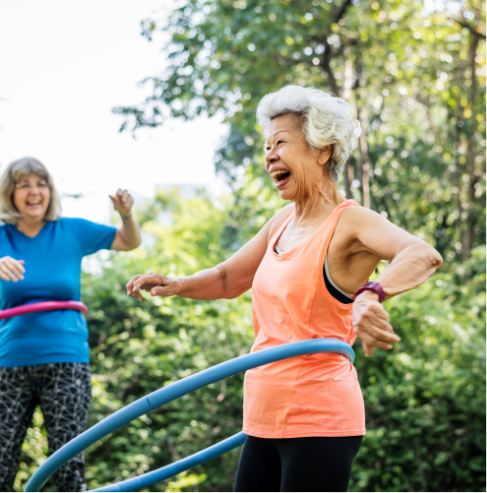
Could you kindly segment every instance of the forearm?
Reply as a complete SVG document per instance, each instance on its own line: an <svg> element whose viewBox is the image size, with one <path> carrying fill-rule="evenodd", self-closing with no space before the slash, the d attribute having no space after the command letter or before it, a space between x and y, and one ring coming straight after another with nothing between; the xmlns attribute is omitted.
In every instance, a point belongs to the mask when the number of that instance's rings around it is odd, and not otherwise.
<svg viewBox="0 0 487 493"><path fill-rule="evenodd" d="M200 271L191 276L179 278L178 281L177 295L182 297L200 300L212 300L233 297L229 295L228 291L226 290L225 275L223 269L216 267Z"/></svg>
<svg viewBox="0 0 487 493"><path fill-rule="evenodd" d="M390 264L382 274L375 280L381 284L387 294L386 299L390 298L406 291L416 288L430 278L438 268L440 268L443 262L441 255L435 249L423 242L415 241L398 253L393 259Z"/></svg>
<svg viewBox="0 0 487 493"><path fill-rule="evenodd" d="M123 227L119 228L120 236L124 244L130 249L134 249L141 245L141 236L139 227L133 215L125 216L121 214L122 222L122 226Z"/></svg>

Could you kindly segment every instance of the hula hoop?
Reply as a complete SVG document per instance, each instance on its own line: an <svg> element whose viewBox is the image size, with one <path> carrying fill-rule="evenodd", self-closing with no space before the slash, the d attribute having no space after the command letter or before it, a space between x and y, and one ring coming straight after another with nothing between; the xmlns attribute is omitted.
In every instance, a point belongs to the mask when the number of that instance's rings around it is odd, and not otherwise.
<svg viewBox="0 0 487 493"><path fill-rule="evenodd" d="M126 424L148 412L202 387L250 369L277 361L307 354L330 352L344 356L353 364L355 355L351 347L342 340L331 339L316 339L286 344L235 358L180 380L139 399L109 416L69 442L47 459L35 472L26 485L25 492L38 492L53 473L73 457L97 441ZM133 491L150 485L214 458L245 443L246 435L241 432L219 443L182 460L134 478L91 491Z"/></svg>
<svg viewBox="0 0 487 493"><path fill-rule="evenodd" d="M0 320L10 318L21 315L44 311L61 310L75 310L83 313L86 318L88 311L87 307L83 303L74 301L47 301L45 302L34 303L11 308L0 311Z"/></svg>

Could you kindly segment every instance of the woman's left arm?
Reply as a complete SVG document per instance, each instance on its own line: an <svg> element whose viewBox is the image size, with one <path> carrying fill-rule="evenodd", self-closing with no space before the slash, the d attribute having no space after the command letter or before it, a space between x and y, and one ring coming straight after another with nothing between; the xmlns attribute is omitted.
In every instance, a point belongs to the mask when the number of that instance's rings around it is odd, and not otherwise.
<svg viewBox="0 0 487 493"><path fill-rule="evenodd" d="M376 257L380 260L387 260L392 261L376 280L382 287L386 293L385 300L404 292L416 288L430 278L437 269L441 267L443 260L440 254L430 245L393 224L375 212L363 208L357 209L349 218L352 224L347 222L360 250Z"/></svg>
<svg viewBox="0 0 487 493"><path fill-rule="evenodd" d="M113 204L114 210L118 211L122 219L122 224L121 228L118 228L114 239L111 246L111 250L124 251L130 251L141 245L141 236L139 227L132 213L133 199L129 193L125 190L118 189L118 190L115 196L109 196Z"/></svg>
<svg viewBox="0 0 487 493"><path fill-rule="evenodd" d="M391 260L389 265L376 279L386 293L385 300L404 292L416 288L430 278L437 269L441 267L443 260L440 254L432 247L425 242L396 226L375 212L362 208L350 208L347 220L347 228L351 237L348 239L358 253L366 253L379 260ZM399 341L388 321L389 316L379 301L378 295L372 291L364 291L355 298L353 309L353 322L356 333L363 341L366 355L371 355L373 346L383 349L392 349L392 343Z"/></svg>

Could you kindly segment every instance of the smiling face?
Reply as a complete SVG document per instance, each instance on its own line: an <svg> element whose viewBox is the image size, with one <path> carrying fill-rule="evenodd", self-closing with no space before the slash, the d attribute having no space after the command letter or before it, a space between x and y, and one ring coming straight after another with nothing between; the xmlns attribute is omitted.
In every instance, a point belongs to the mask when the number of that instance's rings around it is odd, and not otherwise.
<svg viewBox="0 0 487 493"><path fill-rule="evenodd" d="M300 116L294 113L289 113L277 117L272 120L268 129L265 147L266 152L265 161L266 169L273 179L282 200L291 200L295 202L305 200L313 194L317 193L327 174L325 165L331 155L331 146L327 146L321 153L313 152L307 144L302 134Z"/></svg>
<svg viewBox="0 0 487 493"><path fill-rule="evenodd" d="M36 222L43 221L50 203L50 190L48 184L45 180L35 173L31 173L20 178L16 185L13 195L13 203L16 208L22 215L23 219Z"/></svg>

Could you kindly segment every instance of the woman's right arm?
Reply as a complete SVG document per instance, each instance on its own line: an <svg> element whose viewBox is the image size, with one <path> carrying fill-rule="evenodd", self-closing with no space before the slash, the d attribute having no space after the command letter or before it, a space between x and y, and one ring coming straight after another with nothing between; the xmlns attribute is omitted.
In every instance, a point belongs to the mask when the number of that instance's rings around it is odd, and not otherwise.
<svg viewBox="0 0 487 493"><path fill-rule="evenodd" d="M261 229L259 233L226 261L210 269L203 270L189 277L171 278L156 273L134 276L127 285L127 294L141 300L140 290L148 291L152 296L162 296L166 297L176 295L183 297L200 300L227 299L236 298L251 288L255 274L262 260L271 237L276 229L293 208L291 203L278 213Z"/></svg>

